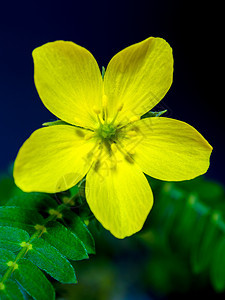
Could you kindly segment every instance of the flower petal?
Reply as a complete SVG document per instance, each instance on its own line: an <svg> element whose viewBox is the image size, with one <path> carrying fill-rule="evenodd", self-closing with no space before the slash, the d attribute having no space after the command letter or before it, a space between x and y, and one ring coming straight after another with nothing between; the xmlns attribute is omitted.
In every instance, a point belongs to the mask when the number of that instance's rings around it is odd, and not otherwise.
<svg viewBox="0 0 225 300"><path fill-rule="evenodd" d="M72 187L84 177L91 165L92 161L92 151L94 144L92 140L85 140L84 137L86 133L91 131L66 125L55 126L47 127L36 130L26 141L21 148L16 159L14 167L14 176L15 182L24 192L32 192L32 191L53 193L66 190Z"/></svg>
<svg viewBox="0 0 225 300"><path fill-rule="evenodd" d="M206 172L209 166L209 160L212 148L209 144L199 132L191 126L184 122L173 119L161 117L153 117L139 120L132 125L127 126L126 130L135 130L138 135L124 141L123 146L127 148L131 148L135 153L132 157L145 173L160 180L173 181L188 180L196 177Z"/></svg>
<svg viewBox="0 0 225 300"><path fill-rule="evenodd" d="M138 166L130 160L127 160L118 152L115 157L109 156L105 153L97 163L95 163L87 174L86 183L86 197L90 208L96 217L106 229L110 230L113 235L118 238L123 238L132 235L141 229L152 206L153 202L153 197L151 189L146 178Z"/></svg>
<svg viewBox="0 0 225 300"><path fill-rule="evenodd" d="M59 41L49 43L37 48L33 51L34 67L34 74L35 84L40 97L46 107L55 115L59 118L71 124L77 125L88 128L94 128L97 121L96 115L93 112L93 106L100 106L102 102L102 87L103 85L100 70L96 61L90 52L84 48L71 42Z"/></svg>
<svg viewBox="0 0 225 300"><path fill-rule="evenodd" d="M118 108L123 103L124 105L122 110L119 114L117 121L125 125L129 119L136 115L141 116L150 110L162 99L169 89L172 83L173 69L173 61L172 50L168 43L163 39L150 37L150 38L126 48L114 56L109 63L104 78L104 89L105 93L108 97L108 111L109 117L114 117Z"/></svg>

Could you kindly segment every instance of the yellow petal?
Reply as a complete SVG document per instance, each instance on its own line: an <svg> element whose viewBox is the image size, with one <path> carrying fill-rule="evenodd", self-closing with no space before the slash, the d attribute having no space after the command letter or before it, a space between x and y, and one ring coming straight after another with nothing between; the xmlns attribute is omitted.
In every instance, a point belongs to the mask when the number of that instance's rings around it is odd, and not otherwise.
<svg viewBox="0 0 225 300"><path fill-rule="evenodd" d="M191 126L184 122L173 119L161 117L153 117L140 120L131 125L127 126L126 130L133 130L138 134L132 138L124 139L124 147L134 149L135 153L132 157L145 173L160 180L173 181L188 180L196 177L206 172L209 166L209 160L212 150L212 148L199 132Z"/></svg>
<svg viewBox="0 0 225 300"><path fill-rule="evenodd" d="M89 169L92 162L92 150L94 146L93 140L86 140L84 137L88 131L84 129L79 129L75 127L66 125L59 125L38 129L32 134L22 146L15 161L14 170L14 176L15 182L24 192L33 192L31 191L54 193L69 189L82 179Z"/></svg>
<svg viewBox="0 0 225 300"><path fill-rule="evenodd" d="M164 96L170 87L172 82L173 70L173 61L172 50L168 43L163 39L150 37L150 38L126 48L114 56L108 66L104 78L104 89L105 93L108 97L108 109L109 117L114 117L117 109L122 102L124 104L123 108L119 114L117 121L124 124L130 120L133 116L141 116L153 108Z"/></svg>
<svg viewBox="0 0 225 300"><path fill-rule="evenodd" d="M110 230L113 235L118 238L123 238L132 235L141 229L152 206L153 202L153 197L151 189L146 178L138 166L133 162L124 158L118 150L112 156L108 156L107 153L103 153L100 160L92 166L87 175L85 188L87 201L92 211L96 217L106 229Z"/></svg>
<svg viewBox="0 0 225 300"><path fill-rule="evenodd" d="M94 128L97 121L96 116L93 111L92 107L101 105L102 97L102 77L97 62L89 51L82 47L71 42L59 41L49 43L37 48L33 51L34 67L34 74L35 84L40 97L46 107L55 115L60 119L71 124L77 125L88 128Z"/></svg>

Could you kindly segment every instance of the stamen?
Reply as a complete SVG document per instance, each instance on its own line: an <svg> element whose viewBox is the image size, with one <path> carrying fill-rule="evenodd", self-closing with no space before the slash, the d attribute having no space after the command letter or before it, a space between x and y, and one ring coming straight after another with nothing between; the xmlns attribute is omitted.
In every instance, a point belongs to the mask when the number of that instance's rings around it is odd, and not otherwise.
<svg viewBox="0 0 225 300"><path fill-rule="evenodd" d="M119 112L123 109L124 103L123 103L119 105L117 109L118 113Z"/></svg>
<svg viewBox="0 0 225 300"><path fill-rule="evenodd" d="M133 130L129 130L131 131L127 131L126 134L131 137L133 137L137 136L137 132Z"/></svg>
<svg viewBox="0 0 225 300"><path fill-rule="evenodd" d="M115 157L111 157L110 162L109 160L110 164L109 162L109 167L111 170L115 170L117 166L118 161L117 161Z"/></svg>
<svg viewBox="0 0 225 300"><path fill-rule="evenodd" d="M129 119L129 123L132 123L136 121L140 120L140 116L133 116Z"/></svg>
<svg viewBox="0 0 225 300"><path fill-rule="evenodd" d="M99 116L101 112L100 108L94 105L92 109L93 109L94 112L97 116L98 121L101 126L102 124L102 123Z"/></svg>
<svg viewBox="0 0 225 300"><path fill-rule="evenodd" d="M101 144L100 146L95 152L93 156L93 160L96 161L98 161L102 153L102 149L103 151L102 146Z"/></svg>
<svg viewBox="0 0 225 300"><path fill-rule="evenodd" d="M111 149L113 153L116 153L117 151L117 147L115 143L112 143L111 145Z"/></svg>
<svg viewBox="0 0 225 300"><path fill-rule="evenodd" d="M89 151L86 157L83 158L87 161L89 161L91 158L91 160L94 159L95 159L96 153L96 151L98 151L98 149L96 150L97 146L98 148L99 146L100 143L95 143L91 150Z"/></svg>
<svg viewBox="0 0 225 300"><path fill-rule="evenodd" d="M126 155L125 158L129 163L133 164L134 162L131 156L130 155Z"/></svg>
<svg viewBox="0 0 225 300"><path fill-rule="evenodd" d="M93 106L93 108L94 114L95 112L98 116L99 115L101 111L100 111L99 107L95 106Z"/></svg>
<svg viewBox="0 0 225 300"><path fill-rule="evenodd" d="M103 124L100 119L99 114L97 114L97 118L100 125L102 125Z"/></svg>
<svg viewBox="0 0 225 300"><path fill-rule="evenodd" d="M91 139L94 135L94 133L92 132L88 133L84 136L85 141L86 140L87 140Z"/></svg>
<svg viewBox="0 0 225 300"><path fill-rule="evenodd" d="M123 103L119 105L117 109L116 114L112 121L111 122L112 125L115 121L119 113L122 109L124 105Z"/></svg>
<svg viewBox="0 0 225 300"><path fill-rule="evenodd" d="M123 145L119 142L117 144L118 149L123 155L125 159L131 163L133 163L133 159L132 159L131 155L134 155L130 152L133 152L131 151L132 150L128 151L126 146L124 149Z"/></svg>
<svg viewBox="0 0 225 300"><path fill-rule="evenodd" d="M125 148L125 150L129 155L133 155L137 152L133 149L131 149Z"/></svg>

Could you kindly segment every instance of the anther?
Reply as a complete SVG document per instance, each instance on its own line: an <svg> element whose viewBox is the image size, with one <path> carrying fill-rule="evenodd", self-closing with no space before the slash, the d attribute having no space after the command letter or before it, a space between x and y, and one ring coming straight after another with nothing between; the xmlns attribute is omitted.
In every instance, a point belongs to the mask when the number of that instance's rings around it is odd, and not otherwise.
<svg viewBox="0 0 225 300"><path fill-rule="evenodd" d="M133 137L137 136L137 132L133 130L126 132L127 135L131 137Z"/></svg>
<svg viewBox="0 0 225 300"><path fill-rule="evenodd" d="M94 133L92 132L88 133L84 136L85 141L86 140L87 140L91 139L94 135Z"/></svg>
<svg viewBox="0 0 225 300"><path fill-rule="evenodd" d="M100 157L102 153L102 148L100 147L98 148L97 148L93 154L93 158L94 160L98 160Z"/></svg>
<svg viewBox="0 0 225 300"><path fill-rule="evenodd" d="M93 105L93 110L98 116L101 112L100 110L99 107L95 106L94 107Z"/></svg>
<svg viewBox="0 0 225 300"><path fill-rule="evenodd" d="M130 157L132 156L126 155L125 158L129 163L134 163L133 159Z"/></svg>
<svg viewBox="0 0 225 300"><path fill-rule="evenodd" d="M130 123L132 123L136 121L140 120L140 116L132 116L129 120Z"/></svg>
<svg viewBox="0 0 225 300"><path fill-rule="evenodd" d="M130 155L133 155L137 152L133 149L127 149L126 147L125 151Z"/></svg>
<svg viewBox="0 0 225 300"><path fill-rule="evenodd" d="M109 166L111 170L115 170L117 166L117 162L116 159L114 159L110 161L110 165Z"/></svg>
<svg viewBox="0 0 225 300"><path fill-rule="evenodd" d="M115 143L112 143L111 145L111 149L113 153L116 153L117 151L117 147Z"/></svg>
<svg viewBox="0 0 225 300"><path fill-rule="evenodd" d="M123 109L124 103L123 103L119 105L117 109L118 113L119 112Z"/></svg>

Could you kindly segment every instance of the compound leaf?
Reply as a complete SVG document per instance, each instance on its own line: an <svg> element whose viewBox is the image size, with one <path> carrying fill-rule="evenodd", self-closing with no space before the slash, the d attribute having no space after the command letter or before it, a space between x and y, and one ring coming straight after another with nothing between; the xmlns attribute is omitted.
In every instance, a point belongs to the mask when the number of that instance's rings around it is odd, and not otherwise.
<svg viewBox="0 0 225 300"><path fill-rule="evenodd" d="M34 227L37 224L43 224L44 221L42 216L41 215L36 212L38 211L12 206L1 206L0 209L0 226L9 226L18 228L23 229L30 233L34 233L35 230Z"/></svg>
<svg viewBox="0 0 225 300"><path fill-rule="evenodd" d="M19 251L21 248L21 242L27 242L29 239L29 234L25 231L21 229L9 227L7 226L0 226L0 248L4 248L10 250L14 252Z"/></svg>
<svg viewBox="0 0 225 300"><path fill-rule="evenodd" d="M60 223L56 222L50 222L47 226L47 232L43 234L43 238L59 251L60 253L69 259L74 260L78 260L87 259L88 255L84 245L81 240L68 229Z"/></svg>
<svg viewBox="0 0 225 300"><path fill-rule="evenodd" d="M15 259L15 254L12 252L8 250L0 248L0 273L2 274L8 267L7 263L10 261L14 261Z"/></svg>
<svg viewBox="0 0 225 300"><path fill-rule="evenodd" d="M0 290L0 299L3 300L25 300L25 299L21 291L16 282L10 279L8 279L3 285L1 289Z"/></svg>
<svg viewBox="0 0 225 300"><path fill-rule="evenodd" d="M55 294L54 290L52 286L45 276L33 263L29 261L25 258L19 260L18 264L18 268L14 271L13 275L17 282L23 287L26 292L36 300L54 300L55 298Z"/></svg>
<svg viewBox="0 0 225 300"><path fill-rule="evenodd" d="M46 241L40 238L31 242L32 246L32 250L29 250L26 257L33 263L57 280L63 283L75 283L77 282L74 269L67 259L63 256L61 254L57 249L52 246Z"/></svg>
<svg viewBox="0 0 225 300"><path fill-rule="evenodd" d="M71 211L68 210L64 216L63 220L64 220L66 224L73 233L74 234L83 242L88 254L95 254L95 243L93 238L90 232L87 227L84 223L82 219L76 214Z"/></svg>
<svg viewBox="0 0 225 300"><path fill-rule="evenodd" d="M56 208L57 204L55 200L49 195L44 193L37 193L33 192L35 193L24 193L20 195L11 198L6 204L8 206L14 206L23 208L28 209L33 208L31 209L41 211L43 212L52 207L52 208Z"/></svg>
<svg viewBox="0 0 225 300"><path fill-rule="evenodd" d="M225 255L224 257L225 249L225 238L224 238L222 239L221 239L219 243L218 243L214 253L212 262L211 266L210 275L213 285L216 291L220 292L224 290L225 288Z"/></svg>

